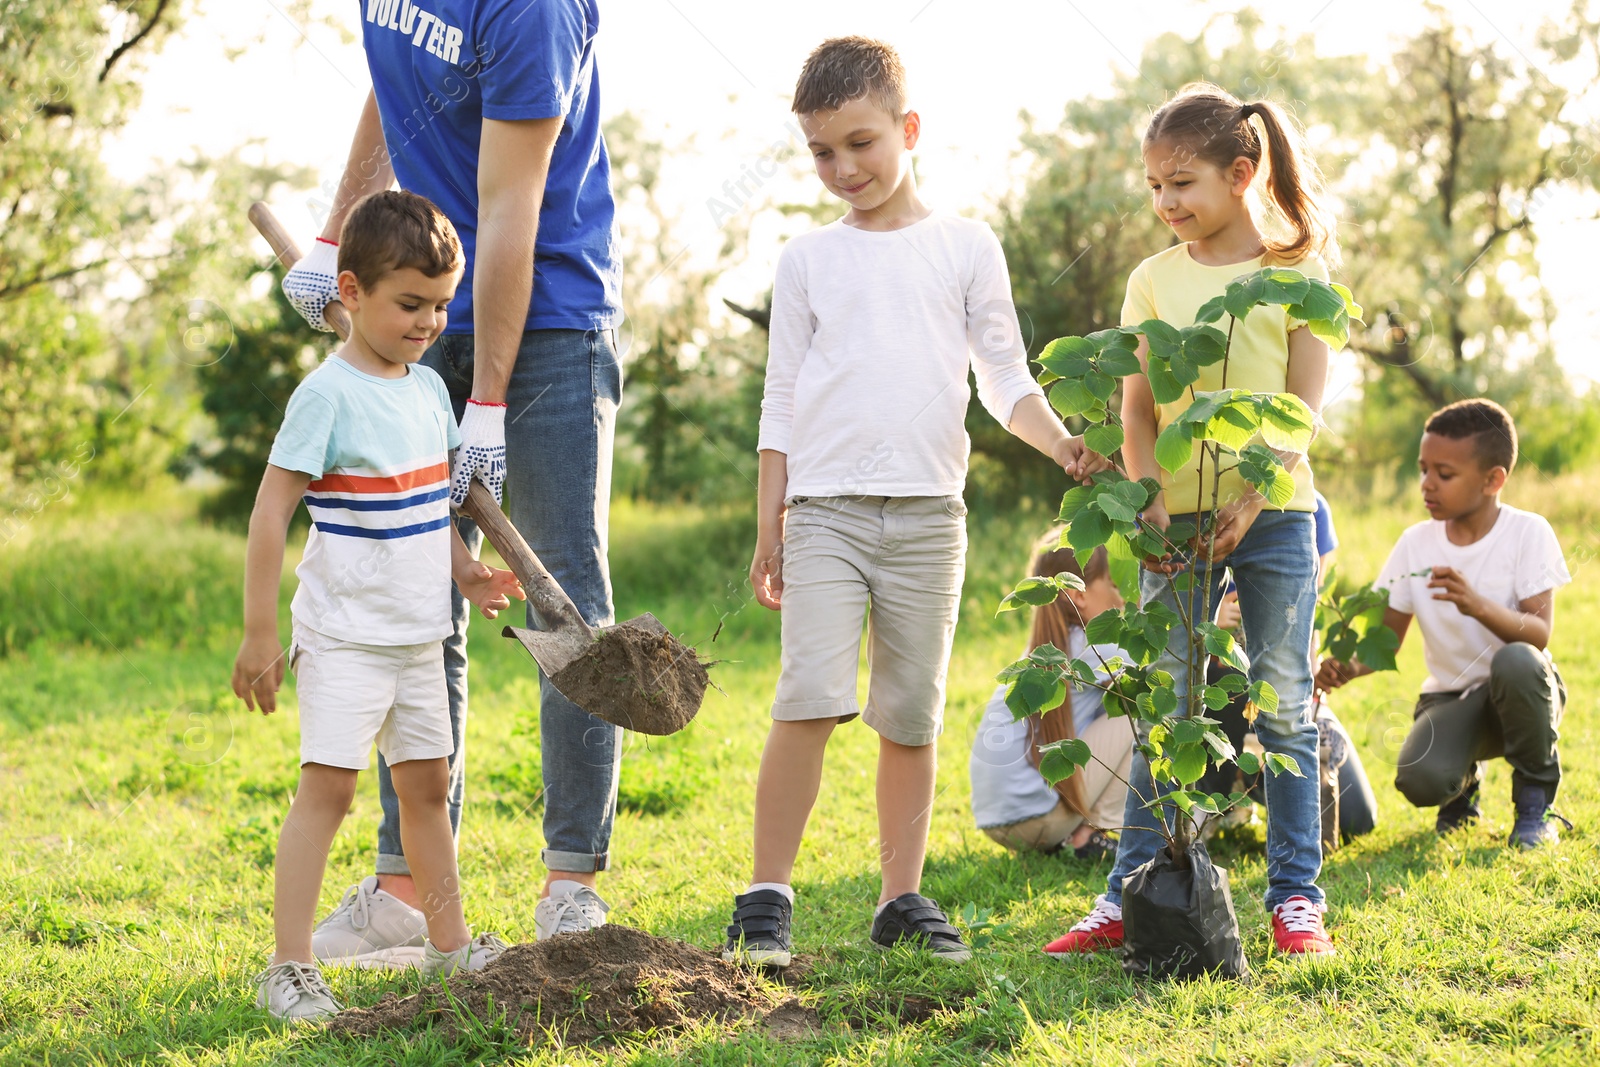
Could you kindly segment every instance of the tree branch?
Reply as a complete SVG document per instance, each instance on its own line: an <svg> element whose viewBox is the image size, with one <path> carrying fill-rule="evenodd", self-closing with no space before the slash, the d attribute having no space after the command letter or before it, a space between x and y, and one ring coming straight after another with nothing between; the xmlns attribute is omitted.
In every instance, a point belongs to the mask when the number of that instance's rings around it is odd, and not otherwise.
<svg viewBox="0 0 1600 1067"><path fill-rule="evenodd" d="M1443 384L1432 377L1411 357L1409 352L1398 352L1392 349L1383 349L1358 343L1353 337L1347 345L1382 366L1400 370L1409 378L1420 392L1436 407L1441 407L1449 402Z"/></svg>
<svg viewBox="0 0 1600 1067"><path fill-rule="evenodd" d="M150 17L133 36L123 42L109 55L98 77L99 82L104 83L109 75L115 63L147 37L159 24L171 0L156 0L156 6Z"/></svg>
<svg viewBox="0 0 1600 1067"><path fill-rule="evenodd" d="M65 269L48 275L37 275L24 281L7 284L0 288L0 301L11 299L21 295L28 290L101 267L108 263L109 259L101 259L84 265Z"/></svg>

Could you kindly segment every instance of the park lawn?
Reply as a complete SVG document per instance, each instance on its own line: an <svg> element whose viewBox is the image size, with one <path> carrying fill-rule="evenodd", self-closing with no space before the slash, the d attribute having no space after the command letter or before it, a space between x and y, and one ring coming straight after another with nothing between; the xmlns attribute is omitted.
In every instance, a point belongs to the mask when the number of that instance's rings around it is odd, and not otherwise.
<svg viewBox="0 0 1600 1067"><path fill-rule="evenodd" d="M797 873L796 948L815 965L798 994L821 1013L823 1036L780 1045L748 1025L710 1025L679 1035L637 1035L605 1049L518 1045L493 1026L355 1042L277 1028L253 1008L253 978L270 950L271 850L297 771L294 696L274 719L247 714L227 690L238 612L242 538L195 523L190 500L177 496L48 510L0 553L0 865L0 1063L858 1063L1467 1064L1596 1062L1600 955L1600 747L1594 738L1600 599L1594 572L1600 479L1529 480L1520 503L1553 515L1577 582L1559 598L1555 649L1572 694L1564 729L1561 809L1579 825L1557 848L1522 856L1501 847L1511 818L1507 769L1491 765L1483 824L1444 842L1432 835L1432 813L1408 809L1388 783L1421 671L1418 641L1407 645L1399 674L1362 680L1340 695L1337 710L1354 734L1380 797L1381 828L1328 857L1323 879L1339 953L1333 960L1285 962L1270 958L1260 822L1224 838L1213 851L1230 871L1254 982L1132 983L1109 956L1056 962L1037 950L1082 915L1103 887L1105 864L1007 855L971 825L965 764L994 672L1020 648L1024 619L991 613L1050 511L972 518L971 570L955 656L925 890L952 911L972 902L1008 927L967 966L871 951L866 936L876 892L871 731L857 725L839 731ZM720 664L702 714L686 732L669 739L630 738L606 895L613 920L716 949L733 895L745 885L753 781L778 660L776 617L750 602L744 579L751 529L746 515L618 505L612 529L619 618L650 609ZM526 656L481 623L474 633L469 799L460 852L471 923L529 940L540 878L536 681ZM1409 495L1399 503L1340 511L1342 570L1370 578L1397 532L1419 516ZM379 806L370 774L332 851L323 907L368 872ZM330 971L336 994L355 1006L420 987L415 976ZM896 1001L913 993L944 1005L927 1019L901 1024Z"/></svg>

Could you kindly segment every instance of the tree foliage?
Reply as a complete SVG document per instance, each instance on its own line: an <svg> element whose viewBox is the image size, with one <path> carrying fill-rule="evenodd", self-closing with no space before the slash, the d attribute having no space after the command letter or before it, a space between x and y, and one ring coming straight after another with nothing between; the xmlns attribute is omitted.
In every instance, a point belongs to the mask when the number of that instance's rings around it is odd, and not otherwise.
<svg viewBox="0 0 1600 1067"><path fill-rule="evenodd" d="M113 178L98 158L102 144L125 125L139 101L140 68L181 25L189 5L182 0L138 0L117 4L84 0L40 0L5 4L0 19L0 252L0 502L14 513L38 508L40 483L59 485L69 465L72 476L136 484L161 471L190 434L190 370L226 351L238 308L252 299L242 284L251 269L244 206L297 172L249 162L240 151L220 159L196 159L131 185Z"/></svg>

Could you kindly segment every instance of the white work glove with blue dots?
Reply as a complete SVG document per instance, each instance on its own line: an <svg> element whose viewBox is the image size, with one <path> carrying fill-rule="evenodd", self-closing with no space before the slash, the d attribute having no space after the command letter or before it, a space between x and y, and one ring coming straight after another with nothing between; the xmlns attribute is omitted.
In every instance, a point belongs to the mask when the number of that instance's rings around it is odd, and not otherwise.
<svg viewBox="0 0 1600 1067"><path fill-rule="evenodd" d="M490 489L497 503L501 503L507 467L504 420L507 408L504 403L488 403L469 399L460 426L461 442L456 452L451 481L451 501L456 508L465 503L471 482L475 476Z"/></svg>
<svg viewBox="0 0 1600 1067"><path fill-rule="evenodd" d="M324 332L335 332L323 315L328 304L339 300L337 281L337 243L319 237L308 254L301 258L285 275L282 282L282 289L289 302L314 329Z"/></svg>

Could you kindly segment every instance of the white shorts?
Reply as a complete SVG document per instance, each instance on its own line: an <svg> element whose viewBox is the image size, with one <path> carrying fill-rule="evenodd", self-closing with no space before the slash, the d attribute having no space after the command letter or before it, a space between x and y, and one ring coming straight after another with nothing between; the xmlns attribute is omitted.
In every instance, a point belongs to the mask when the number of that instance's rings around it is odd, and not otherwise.
<svg viewBox="0 0 1600 1067"><path fill-rule="evenodd" d="M366 770L374 742L389 764L448 756L455 750L450 725L442 641L393 646L367 645L337 639L295 623L288 662L296 677L301 729L301 761L354 770Z"/></svg>

